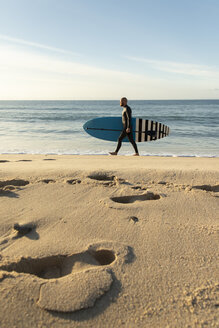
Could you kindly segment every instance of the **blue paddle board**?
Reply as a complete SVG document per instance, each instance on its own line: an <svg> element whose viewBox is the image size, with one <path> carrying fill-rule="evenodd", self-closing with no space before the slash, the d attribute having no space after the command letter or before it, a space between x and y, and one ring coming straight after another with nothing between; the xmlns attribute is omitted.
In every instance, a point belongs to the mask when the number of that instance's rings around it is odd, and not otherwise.
<svg viewBox="0 0 219 328"><path fill-rule="evenodd" d="M111 141L117 141L120 134L123 129L123 126L121 117L100 117L88 121L84 124L83 128L88 134L96 138ZM149 120L138 118L132 118L132 131L133 137L136 142L143 142L157 140L169 135L170 130L169 127L161 123ZM128 142L127 136L123 141Z"/></svg>

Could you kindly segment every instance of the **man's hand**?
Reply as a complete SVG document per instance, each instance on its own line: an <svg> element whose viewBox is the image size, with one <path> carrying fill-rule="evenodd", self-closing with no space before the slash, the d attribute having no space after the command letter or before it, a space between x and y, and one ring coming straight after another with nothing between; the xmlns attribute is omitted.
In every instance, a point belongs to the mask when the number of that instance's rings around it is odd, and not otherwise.
<svg viewBox="0 0 219 328"><path fill-rule="evenodd" d="M130 133L130 128L127 128L126 131L126 133Z"/></svg>

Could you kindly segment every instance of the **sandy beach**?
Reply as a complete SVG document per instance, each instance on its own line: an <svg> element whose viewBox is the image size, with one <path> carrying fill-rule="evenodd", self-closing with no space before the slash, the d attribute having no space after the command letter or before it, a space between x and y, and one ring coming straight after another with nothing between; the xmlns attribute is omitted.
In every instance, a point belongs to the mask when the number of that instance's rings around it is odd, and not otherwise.
<svg viewBox="0 0 219 328"><path fill-rule="evenodd" d="M84 327L166 327L219 327L219 158L205 158L105 156L5 155L0 156L0 327Z"/></svg>

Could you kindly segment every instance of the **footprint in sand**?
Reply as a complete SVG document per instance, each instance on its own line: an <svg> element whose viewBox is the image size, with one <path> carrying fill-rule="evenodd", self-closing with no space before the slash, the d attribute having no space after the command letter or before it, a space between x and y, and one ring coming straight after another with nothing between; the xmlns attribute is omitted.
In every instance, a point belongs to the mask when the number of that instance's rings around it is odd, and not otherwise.
<svg viewBox="0 0 219 328"><path fill-rule="evenodd" d="M57 182L56 181L52 179L44 179L39 181L40 182L42 182L46 184L53 183Z"/></svg>
<svg viewBox="0 0 219 328"><path fill-rule="evenodd" d="M39 235L36 230L36 226L34 223L30 222L30 223L21 224L17 223L14 224L13 229L8 232L0 238L0 249L1 251L6 248L10 246L14 241L25 236L26 237L32 240L37 240L39 239Z"/></svg>
<svg viewBox="0 0 219 328"><path fill-rule="evenodd" d="M25 185L29 184L29 181L18 179L14 179L10 180L6 180L0 181L0 196L4 196L9 197L16 198L20 197L14 192L16 189L16 187L27 186ZM18 187L17 189L19 189Z"/></svg>
<svg viewBox="0 0 219 328"><path fill-rule="evenodd" d="M25 160L19 160L16 162L32 162L32 160L27 160L23 159Z"/></svg>
<svg viewBox="0 0 219 328"><path fill-rule="evenodd" d="M116 185L117 179L118 178L113 175L110 175L106 173L102 173L98 172L100 173L94 173L88 176L89 179L104 186L111 186Z"/></svg>
<svg viewBox="0 0 219 328"><path fill-rule="evenodd" d="M192 189L197 189L210 192L219 192L219 185L211 186L213 185L201 185L199 186L193 186Z"/></svg>
<svg viewBox="0 0 219 328"><path fill-rule="evenodd" d="M28 234L31 232L35 231L36 227L36 225L32 223L28 223L24 224L15 223L13 227L13 228L17 233L17 235L12 239L15 239Z"/></svg>
<svg viewBox="0 0 219 328"><path fill-rule="evenodd" d="M161 198L160 195L152 193L153 192L147 192L147 193L140 195L138 195L122 196L109 198L114 202L124 204L129 204L133 203L137 201L157 200Z"/></svg>
<svg viewBox="0 0 219 328"><path fill-rule="evenodd" d="M14 179L10 180L6 180L0 181L0 188L2 188L8 186L17 186L15 187L25 186L29 184L29 181L20 179Z"/></svg>
<svg viewBox="0 0 219 328"><path fill-rule="evenodd" d="M81 182L81 180L79 179L70 179L65 182L72 185L76 184L80 184Z"/></svg>
<svg viewBox="0 0 219 328"><path fill-rule="evenodd" d="M89 179L104 186L108 186L113 187L111 186L127 185L131 185L130 183L125 180L114 175L112 175L108 173L102 172L104 173L99 172L97 173L90 174L90 175L86 177Z"/></svg>
<svg viewBox="0 0 219 328"><path fill-rule="evenodd" d="M10 161L7 160L0 160L0 163L6 163Z"/></svg>
<svg viewBox="0 0 219 328"><path fill-rule="evenodd" d="M40 286L40 292L37 304L40 307L47 310L63 312L72 312L94 306L96 301L113 287L113 283L116 278L113 269L117 266L121 266L132 261L134 256L131 248L120 244L115 244L108 242L103 242L99 244L91 245L84 251L76 254L66 255L56 255L39 258L21 258L15 262L6 262L2 259L0 269L4 272L16 272L20 274L32 275L37 279Z"/></svg>
<svg viewBox="0 0 219 328"><path fill-rule="evenodd" d="M114 175L110 175L106 173L94 173L90 175L89 174L88 178L93 180L102 181L114 181L115 177Z"/></svg>
<svg viewBox="0 0 219 328"><path fill-rule="evenodd" d="M49 159L42 159L45 161L55 161L57 159L53 159L47 158Z"/></svg>
<svg viewBox="0 0 219 328"><path fill-rule="evenodd" d="M138 185L136 186L132 186L131 189L136 190L147 190L147 187L143 187L143 186Z"/></svg>

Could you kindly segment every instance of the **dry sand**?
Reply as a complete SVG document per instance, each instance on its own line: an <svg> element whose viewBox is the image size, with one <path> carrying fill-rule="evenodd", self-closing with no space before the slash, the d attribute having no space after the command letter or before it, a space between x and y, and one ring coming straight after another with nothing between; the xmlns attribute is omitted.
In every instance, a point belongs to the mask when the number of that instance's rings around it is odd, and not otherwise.
<svg viewBox="0 0 219 328"><path fill-rule="evenodd" d="M83 156L0 155L0 327L129 327L219 327L219 158L187 158Z"/></svg>

